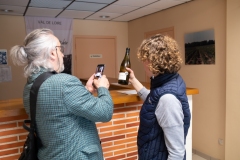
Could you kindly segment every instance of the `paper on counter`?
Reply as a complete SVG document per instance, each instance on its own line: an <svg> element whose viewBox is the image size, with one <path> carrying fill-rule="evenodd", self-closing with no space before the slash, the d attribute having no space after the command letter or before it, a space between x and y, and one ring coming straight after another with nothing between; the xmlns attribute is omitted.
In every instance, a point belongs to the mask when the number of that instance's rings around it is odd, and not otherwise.
<svg viewBox="0 0 240 160"><path fill-rule="evenodd" d="M137 94L137 91L135 90L126 90L122 91L116 91L118 92L129 95L136 94Z"/></svg>
<svg viewBox="0 0 240 160"><path fill-rule="evenodd" d="M128 85L123 85L116 83L111 83L112 85L125 86L131 85L130 81Z"/></svg>

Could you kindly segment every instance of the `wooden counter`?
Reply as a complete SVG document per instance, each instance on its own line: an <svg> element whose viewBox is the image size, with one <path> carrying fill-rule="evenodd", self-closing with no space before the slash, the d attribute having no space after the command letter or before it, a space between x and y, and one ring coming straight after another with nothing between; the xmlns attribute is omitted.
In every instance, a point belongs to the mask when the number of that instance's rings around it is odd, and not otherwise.
<svg viewBox="0 0 240 160"><path fill-rule="evenodd" d="M121 90L125 89L126 90L133 89L132 85L121 85L117 84L117 79L113 78L108 78L108 79L110 83L110 93L112 97L114 104L127 103L132 102L136 102L141 101L138 95L128 95L120 93L116 90ZM0 117L4 117L15 116L21 115L26 113L24 109L22 99L10 99L12 100L8 100L0 101ZM187 95L192 95L197 94L199 93L198 89L194 88L187 88ZM150 86L149 83L147 83L144 82L142 83L148 90ZM79 79L84 83L84 85L87 80L88 79Z"/></svg>
<svg viewBox="0 0 240 160"><path fill-rule="evenodd" d="M109 89L110 91L115 90L130 89L134 89L132 85L131 84L127 85L120 85L117 83L117 79L115 78L108 78L110 85ZM199 90L195 88L191 88L187 87L186 91L187 95L190 95L199 94ZM148 89L150 89L150 83L145 82L141 82L143 85L144 86ZM86 83L88 79L86 78L80 78L81 82L84 84Z"/></svg>
<svg viewBox="0 0 240 160"><path fill-rule="evenodd" d="M113 100L114 105L114 109L113 114L111 121L103 123L98 121L96 124L101 142L103 153L105 160L128 159L138 159L137 152L137 137L139 122L139 114L143 102L137 94L131 95L124 94L119 92L125 90L133 90L132 85L120 85L116 83L116 79L108 78L111 84L109 89ZM19 156L22 150L22 147L25 141L26 136L28 132L22 128L23 120L28 118L24 108L22 99L12 99L10 100L0 101L0 152L3 154L0 154L0 159L18 159ZM191 160L192 156L192 122L188 132L186 147L187 156L187 160ZM192 95L198 94L198 89L191 88L187 88L188 101L190 107L190 111L192 111ZM149 89L149 83L143 83L144 86ZM88 80L84 79L81 81L84 83ZM10 150L12 152L6 152Z"/></svg>

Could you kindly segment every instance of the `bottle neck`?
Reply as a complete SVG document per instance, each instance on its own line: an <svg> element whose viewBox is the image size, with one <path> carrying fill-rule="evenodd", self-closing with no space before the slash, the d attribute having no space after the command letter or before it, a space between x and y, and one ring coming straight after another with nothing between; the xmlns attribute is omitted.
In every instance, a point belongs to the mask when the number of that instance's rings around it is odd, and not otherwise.
<svg viewBox="0 0 240 160"><path fill-rule="evenodd" d="M130 55L130 51L128 49L125 54L125 56L129 56Z"/></svg>

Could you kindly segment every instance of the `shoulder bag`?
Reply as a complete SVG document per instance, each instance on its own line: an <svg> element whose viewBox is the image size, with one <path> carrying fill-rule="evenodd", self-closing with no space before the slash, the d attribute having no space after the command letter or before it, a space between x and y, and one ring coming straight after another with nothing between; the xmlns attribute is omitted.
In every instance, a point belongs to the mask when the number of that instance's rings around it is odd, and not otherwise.
<svg viewBox="0 0 240 160"><path fill-rule="evenodd" d="M23 150L18 160L38 160L37 154L38 150L38 149L41 145L41 141L40 140L37 136L36 131L36 124L35 120L36 112L36 103L37 99L38 91L42 83L48 78L52 75L56 73L57 72L46 72L37 77L31 88L30 93L30 108L31 120L24 120L23 127L23 128L29 132L23 147ZM30 127L29 127L25 124L30 124Z"/></svg>

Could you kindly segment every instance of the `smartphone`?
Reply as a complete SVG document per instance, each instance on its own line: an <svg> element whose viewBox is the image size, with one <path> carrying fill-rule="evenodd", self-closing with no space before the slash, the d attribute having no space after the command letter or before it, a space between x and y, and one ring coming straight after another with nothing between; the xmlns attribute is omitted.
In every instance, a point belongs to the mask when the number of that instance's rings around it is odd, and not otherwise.
<svg viewBox="0 0 240 160"><path fill-rule="evenodd" d="M105 66L104 64L98 64L96 68L95 74L95 78L102 78L100 77L104 74L103 73Z"/></svg>

